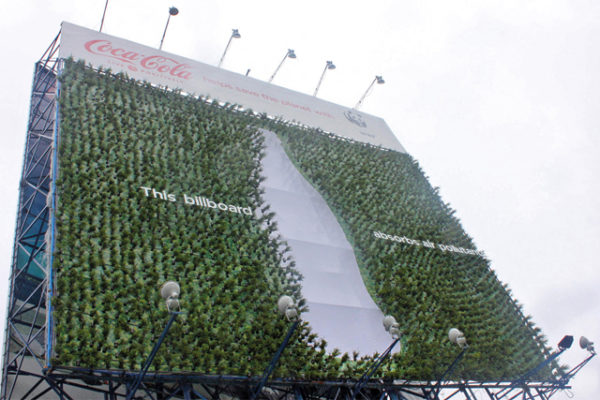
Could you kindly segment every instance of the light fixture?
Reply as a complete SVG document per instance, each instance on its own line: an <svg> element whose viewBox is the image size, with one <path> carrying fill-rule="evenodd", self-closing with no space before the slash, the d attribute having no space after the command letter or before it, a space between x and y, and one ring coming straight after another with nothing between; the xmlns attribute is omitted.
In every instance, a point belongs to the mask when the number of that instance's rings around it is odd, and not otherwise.
<svg viewBox="0 0 600 400"><path fill-rule="evenodd" d="M399 325L393 316L388 315L384 317L383 322L384 327L387 332L393 337L391 338L397 339L400 337L401 333L399 327Z"/></svg>
<svg viewBox="0 0 600 400"><path fill-rule="evenodd" d="M579 340L579 344L581 348L588 351L589 353L588 357L581 362L570 370L563 374L559 381L562 385L566 386L573 377L586 365L597 355L594 348L594 343L585 337L583 335ZM554 354L560 354L565 349L561 348L561 350ZM550 359L552 360L557 357L553 355Z"/></svg>
<svg viewBox="0 0 600 400"><path fill-rule="evenodd" d="M467 345L466 339L463 333L459 329L455 328L451 328L448 333L449 341L457 345L462 348L466 347Z"/></svg>
<svg viewBox="0 0 600 400"><path fill-rule="evenodd" d="M126 396L126 400L132 400L135 398L135 394L148 370L161 345L166 337L169 330L177 316L182 313L179 309L179 301L180 287L178 283L174 281L167 281L161 286L160 293L161 297L165 299L167 308L169 311L170 317L166 325L141 369L131 386L127 388ZM177 312L173 310L177 308Z"/></svg>
<svg viewBox="0 0 600 400"><path fill-rule="evenodd" d="M283 315L290 321L295 321L298 316L298 311L294 301L290 296L284 295L279 298L277 305L279 313Z"/></svg>
<svg viewBox="0 0 600 400"><path fill-rule="evenodd" d="M162 285L160 293L166 303L167 309L171 312L175 310L179 311L180 307L178 298L180 293L180 287L178 283L174 281L167 281Z"/></svg>
<svg viewBox="0 0 600 400"><path fill-rule="evenodd" d="M316 96L324 77L327 70L332 70L336 68L332 61L326 61L326 64L324 69L321 75L317 86L314 92L313 96Z"/></svg>
<svg viewBox="0 0 600 400"><path fill-rule="evenodd" d="M375 76L374 80L371 83L365 92L355 106L354 109L358 109L362 104L364 100L371 90L372 88L375 83L379 84L383 84L386 82L385 81L382 76Z"/></svg>
<svg viewBox="0 0 600 400"><path fill-rule="evenodd" d="M432 398L438 399L438 395L441 389L441 384L445 377L451 374L461 360L463 358L469 347L468 346L464 334L459 329L455 328L451 328L448 332L448 337L451 343L458 345L462 350L446 370L440 377L432 390Z"/></svg>
<svg viewBox="0 0 600 400"><path fill-rule="evenodd" d="M565 350L570 348L571 347L574 340L574 337L570 335L565 335L558 344L558 348L561 350Z"/></svg>
<svg viewBox="0 0 600 400"><path fill-rule="evenodd" d="M583 336L581 336L579 342L580 347L590 352L591 353L595 353L594 347L594 343L590 341L590 340Z"/></svg>
<svg viewBox="0 0 600 400"><path fill-rule="evenodd" d="M179 11L176 7L170 7L169 10L169 15L163 34L162 38L160 43L159 50L161 50L166 33L169 23L171 16L175 16L178 15Z"/></svg>
<svg viewBox="0 0 600 400"><path fill-rule="evenodd" d="M293 333L301 321L298 317L298 311L294 301L289 295L282 295L278 300L277 304L278 312L286 317L288 321L292 322L283 341L273 356L268 366L264 371L261 379L253 391L250 397L251 400L256 399L276 366Z"/></svg>
<svg viewBox="0 0 600 400"><path fill-rule="evenodd" d="M239 33L238 29L232 29L232 33L229 39L225 49L221 58L218 64L219 69L220 68L227 52L231 43L234 38L236 39L241 38L241 34Z"/></svg>
<svg viewBox="0 0 600 400"><path fill-rule="evenodd" d="M275 76L287 58L295 59L297 57L293 49L288 49L285 55L280 63L274 72L269 79L268 83L269 82L272 82Z"/></svg>
<svg viewBox="0 0 600 400"><path fill-rule="evenodd" d="M388 315L383 318L383 325L386 331L389 332L394 340L388 348L378 357L375 360L367 369L367 370L356 383L351 390L352 395L350 399L355 400L362 389L393 350L394 346L400 341L400 334L399 325L393 316Z"/></svg>

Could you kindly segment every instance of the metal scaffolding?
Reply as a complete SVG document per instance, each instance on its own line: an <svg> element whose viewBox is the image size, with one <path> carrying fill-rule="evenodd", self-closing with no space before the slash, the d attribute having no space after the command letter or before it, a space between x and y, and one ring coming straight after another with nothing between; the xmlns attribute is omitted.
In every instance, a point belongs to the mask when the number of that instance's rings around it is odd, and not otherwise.
<svg viewBox="0 0 600 400"><path fill-rule="evenodd" d="M25 387L37 388L48 387L46 379L40 377L42 369L48 364L48 337L50 333L48 319L48 294L51 270L48 257L49 231L52 203L50 199L53 169L53 157L56 130L57 60L59 37L57 36L35 65L33 84L20 190L16 223L15 241L11 269L10 285L4 348L1 399L11 399Z"/></svg>
<svg viewBox="0 0 600 400"><path fill-rule="evenodd" d="M272 379L262 389L256 398L273 400L336 399L342 400L359 399L416 400L473 400L477 399L502 400L548 400L558 391L572 388L566 380L515 382L438 381L370 380L356 393L357 380L335 380L327 381ZM137 398L155 400L188 399L218 400L223 399L250 399L261 377L217 376L180 373L148 373L137 391ZM64 394L64 399L81 398L70 394L72 390L86 390L89 395L84 398L114 400L127 398L134 381L138 376L138 371L93 370L81 368L58 368L46 371L46 375Z"/></svg>
<svg viewBox="0 0 600 400"><path fill-rule="evenodd" d="M140 398L157 400L180 399L246 399L254 395L258 399L344 399L435 400L460 399L469 400L487 398L494 400L507 399L547 400L560 390L570 389L569 382L575 375L596 353L592 349L588 358L560 378L543 382L528 380L529 374L513 381L499 382L454 381L448 380L420 381L369 379L362 380L344 379L325 381L283 379L271 379L267 377L214 376L195 373L167 373L151 372L144 375L137 371L107 370L52 366L52 258L54 226L55 192L53 186L57 170L57 152L59 117L57 101L59 93L58 75L60 62L58 58L59 34L35 65L34 77L16 224L15 241L11 272L7 322L5 336L0 400L13 399L94 399L115 400L128 397Z"/></svg>

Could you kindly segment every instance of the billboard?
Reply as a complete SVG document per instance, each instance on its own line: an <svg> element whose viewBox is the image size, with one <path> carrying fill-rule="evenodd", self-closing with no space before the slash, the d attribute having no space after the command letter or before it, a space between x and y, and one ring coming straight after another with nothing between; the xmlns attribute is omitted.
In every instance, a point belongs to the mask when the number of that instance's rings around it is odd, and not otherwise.
<svg viewBox="0 0 600 400"><path fill-rule="evenodd" d="M274 375L303 379L360 377L376 354L381 352L393 341L381 325L384 314L397 318L403 333L401 347L377 373L384 378L435 379L458 353L447 340L448 329L455 326L466 332L471 348L458 373L470 379L507 379L539 363L545 350L541 335L523 315L490 268L483 252L478 250L418 166L397 141L381 119L361 114L364 136L344 114L345 108L235 74L63 23L61 53L84 61L67 60L60 76L58 165L53 309L54 337L52 365L138 370L162 329L167 313L160 298L159 286L168 279L180 282L183 314L170 332L153 365L153 370L222 375L260 375L279 345L289 323L274 312L280 295L292 295L301 308L302 323L285 352ZM236 89L213 92L207 76L315 110L327 110L333 118L242 97ZM188 79L178 92L161 87L166 82L143 68L149 58L173 65L158 72ZM111 65L116 56L139 64Z"/></svg>

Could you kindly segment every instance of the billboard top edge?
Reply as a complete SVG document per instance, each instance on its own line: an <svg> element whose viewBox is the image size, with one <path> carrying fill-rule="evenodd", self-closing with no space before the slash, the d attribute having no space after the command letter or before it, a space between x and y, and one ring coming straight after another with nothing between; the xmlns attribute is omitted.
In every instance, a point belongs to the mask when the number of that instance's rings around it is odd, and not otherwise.
<svg viewBox="0 0 600 400"><path fill-rule="evenodd" d="M64 21L61 25L61 40L59 54L61 58L83 59L95 68L108 68L116 72L124 72L136 80L145 81L162 86L174 87L195 95L200 95L226 102L234 103L255 111L316 128L358 141L405 153L405 149L382 118L250 77L156 49L127 40L95 31Z"/></svg>

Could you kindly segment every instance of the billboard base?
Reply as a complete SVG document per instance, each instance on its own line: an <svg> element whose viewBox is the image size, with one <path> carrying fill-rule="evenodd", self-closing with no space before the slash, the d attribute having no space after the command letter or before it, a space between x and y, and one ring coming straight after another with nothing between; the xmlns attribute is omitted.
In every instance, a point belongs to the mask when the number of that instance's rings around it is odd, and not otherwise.
<svg viewBox="0 0 600 400"><path fill-rule="evenodd" d="M260 399L333 399L361 399L434 400L458 399L469 400L477 398L494 400L519 398L547 400L559 391L572 388L566 381L526 382L504 382L446 381L439 383L435 381L420 382L397 380L390 381L378 380L370 380L363 385L359 392L355 391L358 381L352 380L309 381L272 379L265 384L255 398ZM209 400L232 399L247 399L251 397L262 377L220 376L180 373L148 373L139 387L135 398L144 399L202 399ZM128 396L135 380L138 376L138 371L88 370L81 368L59 368L48 371L40 378L52 383L55 394L60 393L62 397L40 397L45 398L75 399L79 398L92 399L123 399ZM26 399L41 398L33 395L21 397Z"/></svg>

